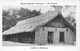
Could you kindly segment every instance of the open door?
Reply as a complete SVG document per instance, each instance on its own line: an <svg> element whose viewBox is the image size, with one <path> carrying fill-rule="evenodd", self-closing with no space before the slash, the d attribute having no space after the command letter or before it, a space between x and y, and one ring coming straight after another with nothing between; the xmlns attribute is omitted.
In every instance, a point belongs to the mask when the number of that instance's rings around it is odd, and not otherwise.
<svg viewBox="0 0 80 51"><path fill-rule="evenodd" d="M47 40L49 44L53 44L53 36L54 32L48 32L48 35Z"/></svg>
<svg viewBox="0 0 80 51"><path fill-rule="evenodd" d="M64 44L64 32L60 32L59 42L61 43L62 41Z"/></svg>

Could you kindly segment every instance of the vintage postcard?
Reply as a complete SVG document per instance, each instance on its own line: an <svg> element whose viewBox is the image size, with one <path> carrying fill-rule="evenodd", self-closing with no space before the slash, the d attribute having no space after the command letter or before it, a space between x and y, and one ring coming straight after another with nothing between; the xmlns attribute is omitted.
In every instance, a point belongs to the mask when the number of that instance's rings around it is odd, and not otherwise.
<svg viewBox="0 0 80 51"><path fill-rule="evenodd" d="M6 4L2 4L2 10L1 8L2 12L1 11L2 15L2 25L1 29L2 27L2 32L1 34L2 38L1 43L2 41L2 47L14 47L15 49L16 45L18 47L23 47L29 49L45 49L47 50L52 49L52 50L56 49L56 51L60 49L60 51L64 51L66 47L69 48L71 48L69 47L76 49L73 51L78 51L78 42L77 38L78 32L77 28L78 24L77 22L79 11L78 13L79 9L78 11L79 6L79 2L75 1L77 2L73 1L74 2L70 1L70 3L68 0L68 3L59 1L58 2L52 1L42 1L44 2L40 1L41 2L35 1L36 2L32 1L22 1L16 0L18 1L12 1L6 2L8 1L4 1L2 2ZM72 49L66 49L69 50L74 50ZM63 48L63 49L61 48L62 46ZM59 49L56 48L58 47Z"/></svg>

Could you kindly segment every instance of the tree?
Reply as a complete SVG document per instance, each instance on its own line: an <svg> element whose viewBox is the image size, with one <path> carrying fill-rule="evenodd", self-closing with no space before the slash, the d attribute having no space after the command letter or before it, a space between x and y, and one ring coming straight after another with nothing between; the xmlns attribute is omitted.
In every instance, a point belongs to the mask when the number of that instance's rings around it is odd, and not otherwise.
<svg viewBox="0 0 80 51"><path fill-rule="evenodd" d="M76 19L74 17L68 16L64 18L66 19L66 20L74 26L76 27Z"/></svg>
<svg viewBox="0 0 80 51"><path fill-rule="evenodd" d="M30 11L27 7L26 9L21 7L19 10L18 15L20 16L19 19L19 20L23 20L29 18L31 13L31 9Z"/></svg>
<svg viewBox="0 0 80 51"><path fill-rule="evenodd" d="M18 21L26 19L31 18L35 16L37 16L41 14L41 12L40 11L42 10L37 11L38 10L33 10L31 11L30 9L21 7L20 9L14 8L10 8L7 10L2 10L3 13L2 14L3 21L2 19L3 23L2 22L3 27L3 31L7 30L12 27L15 26Z"/></svg>
<svg viewBox="0 0 80 51"><path fill-rule="evenodd" d="M41 9L39 11L35 10L34 10L31 12L32 16L32 17L40 15L41 13L40 14Z"/></svg>
<svg viewBox="0 0 80 51"><path fill-rule="evenodd" d="M3 19L2 22L2 26L3 24L2 30L4 31L10 28L11 27L9 23L8 19L5 19L7 18L3 16L2 19Z"/></svg>

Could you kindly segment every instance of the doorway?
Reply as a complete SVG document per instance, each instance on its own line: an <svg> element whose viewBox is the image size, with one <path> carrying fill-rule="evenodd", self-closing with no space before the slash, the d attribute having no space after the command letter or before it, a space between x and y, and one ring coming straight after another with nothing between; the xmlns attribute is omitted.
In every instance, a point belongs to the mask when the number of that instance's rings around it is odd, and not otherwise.
<svg viewBox="0 0 80 51"><path fill-rule="evenodd" d="M64 43L64 32L60 32L59 42L62 43L60 42Z"/></svg>
<svg viewBox="0 0 80 51"><path fill-rule="evenodd" d="M47 40L49 44L53 44L53 36L54 32L48 32L48 35Z"/></svg>

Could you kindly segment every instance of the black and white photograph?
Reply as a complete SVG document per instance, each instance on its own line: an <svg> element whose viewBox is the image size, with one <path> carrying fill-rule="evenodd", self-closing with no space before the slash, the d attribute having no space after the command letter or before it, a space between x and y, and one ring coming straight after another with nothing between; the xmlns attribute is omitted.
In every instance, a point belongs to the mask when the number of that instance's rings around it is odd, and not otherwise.
<svg viewBox="0 0 80 51"><path fill-rule="evenodd" d="M40 6L29 6L25 5L27 6L2 6L2 46L76 46L76 23L77 25L76 20L76 5L50 5L46 6L48 5Z"/></svg>

